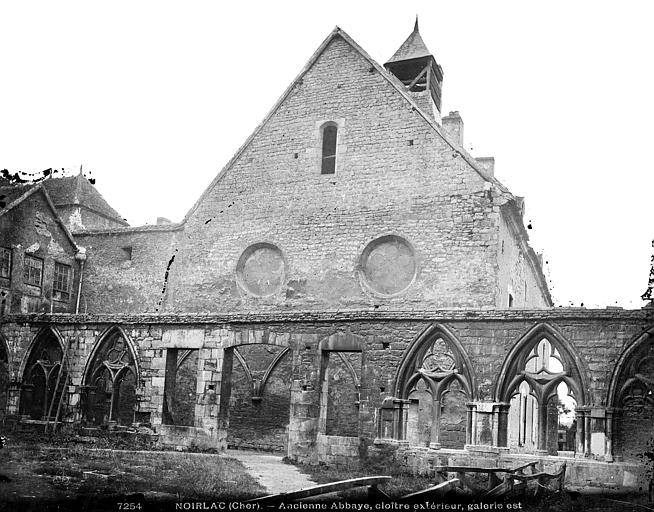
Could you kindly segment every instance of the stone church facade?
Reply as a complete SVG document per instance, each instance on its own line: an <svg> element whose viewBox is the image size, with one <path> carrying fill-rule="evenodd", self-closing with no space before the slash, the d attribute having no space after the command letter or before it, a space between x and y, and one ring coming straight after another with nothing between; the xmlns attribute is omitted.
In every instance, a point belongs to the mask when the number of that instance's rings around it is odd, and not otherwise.
<svg viewBox="0 0 654 512"><path fill-rule="evenodd" d="M639 459L654 431L654 322L649 308L634 311L554 308L538 255L530 248L522 217L525 200L512 194L495 178L493 158L474 158L463 149L463 123L458 113L440 114L443 71L423 42L417 26L386 65L380 66L339 27L324 41L260 125L179 223L131 228L104 208L79 176L74 185L86 194L64 193L65 184L44 184L28 189L49 208L32 206L13 197L0 212L1 287L11 297L30 284L32 309L15 300L6 302L0 327L0 411L6 425L36 425L57 420L68 426L128 431L135 425L151 426L162 445L193 445L223 449L228 446L284 450L291 459L317 463L381 454L421 473L447 461L509 464L527 456L553 465L568 460L571 482L638 486ZM31 277L23 262L31 258L70 266L68 300L61 301L62 286ZM56 228L70 241L58 254L43 232ZM51 193L73 199L51 200ZM40 224L29 215L40 211Z"/></svg>

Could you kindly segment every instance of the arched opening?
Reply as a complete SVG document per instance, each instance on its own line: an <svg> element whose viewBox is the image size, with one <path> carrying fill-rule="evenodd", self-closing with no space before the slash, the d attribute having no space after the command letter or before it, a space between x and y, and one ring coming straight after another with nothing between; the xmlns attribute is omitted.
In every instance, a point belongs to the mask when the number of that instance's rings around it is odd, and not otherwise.
<svg viewBox="0 0 654 512"><path fill-rule="evenodd" d="M576 410L579 399L583 404L581 376L570 352L551 332L539 329L516 346L509 356L500 375L499 388L499 396L501 401L510 403L507 428L507 442L512 451L525 453L546 452L551 455L573 455L576 445Z"/></svg>
<svg viewBox="0 0 654 512"><path fill-rule="evenodd" d="M292 379L292 360L288 348L270 344L246 344L226 349L222 375L224 391L221 395L221 409L227 428L227 445L236 448L259 449L269 451L285 451L287 440L287 430L290 413L290 383Z"/></svg>
<svg viewBox="0 0 654 512"><path fill-rule="evenodd" d="M26 416L33 420L55 419L57 412L63 405L66 376L66 366L62 364L63 352L61 344L58 338L50 328L41 331L35 339L24 366L21 385L20 404L19 410L21 415Z"/></svg>
<svg viewBox="0 0 654 512"><path fill-rule="evenodd" d="M472 380L469 372L470 364L460 346L449 333L442 328L432 328L422 335L408 351L405 360L401 365L396 386L397 397L408 402L408 409L405 419L399 418L404 423L399 430L411 445L429 446L437 448L463 449L466 441L467 408L465 404L472 399Z"/></svg>
<svg viewBox="0 0 654 512"><path fill-rule="evenodd" d="M643 454L652 450L648 445L654 438L652 427L654 423L654 339L650 336L645 335L640 342L636 342L630 351L626 352L619 360L609 394L609 403L616 408L616 413L613 452L617 457L627 461L642 462Z"/></svg>
<svg viewBox="0 0 654 512"><path fill-rule="evenodd" d="M324 363L324 382L322 390L321 405L326 406L326 410L320 419L324 416L324 429L320 428L321 433L331 436L355 437L359 435L360 380L362 361L362 352L323 351Z"/></svg>
<svg viewBox="0 0 654 512"><path fill-rule="evenodd" d="M322 130L322 149L321 174L334 174L336 169L337 137L337 132L338 130L336 125L332 123L327 123Z"/></svg>
<svg viewBox="0 0 654 512"><path fill-rule="evenodd" d="M111 423L122 425L131 425L134 421L134 414L136 403L136 394L137 378L135 361L128 343L123 333L118 329L111 329L99 340L85 375L83 393L83 414L86 421L95 425L105 425Z"/></svg>

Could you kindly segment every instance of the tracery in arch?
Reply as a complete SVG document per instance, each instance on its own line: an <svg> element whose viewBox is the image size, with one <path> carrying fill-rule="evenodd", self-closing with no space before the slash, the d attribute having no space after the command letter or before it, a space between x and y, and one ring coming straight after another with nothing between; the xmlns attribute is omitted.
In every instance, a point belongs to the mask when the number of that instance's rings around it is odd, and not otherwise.
<svg viewBox="0 0 654 512"><path fill-rule="evenodd" d="M546 451L551 454L566 451L573 452L575 448L576 425L575 414L579 385L569 376L568 363L559 350L546 336L526 346L522 353L518 355L518 364L510 384L507 388L508 394L504 397L510 399L510 406L508 422L508 444L515 451L532 452L536 450Z"/></svg>
<svg viewBox="0 0 654 512"><path fill-rule="evenodd" d="M85 411L86 419L94 424L99 425L115 422L122 425L132 424L134 420L134 411L136 403L136 368L134 359L127 341L117 328L101 339L86 373L85 385L87 394Z"/></svg>
<svg viewBox="0 0 654 512"><path fill-rule="evenodd" d="M410 364L411 370L407 372L405 366L403 374L406 382L400 384L401 398L408 399L408 412L404 431L410 444L436 447L455 448L463 448L465 443L466 413L465 403L471 399L471 385L468 376L462 373L463 367L461 355L455 352L442 333L438 333L429 339L416 351Z"/></svg>
<svg viewBox="0 0 654 512"><path fill-rule="evenodd" d="M652 426L654 422L654 341L650 338L635 349L619 372L613 406L618 408L614 453L626 460L639 460L643 453L648 450L647 443L652 437Z"/></svg>
<svg viewBox="0 0 654 512"><path fill-rule="evenodd" d="M66 377L65 367L62 367L62 360L63 352L58 339L52 330L45 329L38 334L31 349L24 368L22 379L20 401L20 413L36 420L49 418L54 419L59 408L59 403L62 398Z"/></svg>

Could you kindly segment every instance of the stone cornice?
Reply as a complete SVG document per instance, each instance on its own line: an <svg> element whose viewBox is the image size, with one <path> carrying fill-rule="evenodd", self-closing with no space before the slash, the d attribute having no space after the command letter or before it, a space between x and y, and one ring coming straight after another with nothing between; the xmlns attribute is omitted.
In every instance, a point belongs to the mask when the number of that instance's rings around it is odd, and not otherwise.
<svg viewBox="0 0 654 512"><path fill-rule="evenodd" d="M638 310L569 308L511 309L468 309L408 310L404 311L392 310L334 310L330 311L318 310L274 311L264 312L258 311L218 314L199 314L195 313L173 314L36 314L7 315L1 320L0 324L13 323L88 324L127 324L164 325L266 323L270 324L287 323L371 321L417 321L438 322L457 321L480 322L507 321L540 321L573 320L583 321L596 320L654 323L654 310L647 308Z"/></svg>

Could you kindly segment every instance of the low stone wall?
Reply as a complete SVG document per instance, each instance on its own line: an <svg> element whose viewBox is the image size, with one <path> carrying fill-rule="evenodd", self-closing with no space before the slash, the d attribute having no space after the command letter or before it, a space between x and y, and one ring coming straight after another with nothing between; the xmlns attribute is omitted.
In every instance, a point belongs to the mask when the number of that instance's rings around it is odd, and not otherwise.
<svg viewBox="0 0 654 512"><path fill-rule="evenodd" d="M328 464L348 464L354 457L358 460L360 453L359 449L360 441L359 437L334 436L318 434L317 439L317 448L319 460Z"/></svg>
<svg viewBox="0 0 654 512"><path fill-rule="evenodd" d="M186 426L158 425L155 430L159 437L158 446L172 448L179 450L185 450L191 448L205 450L225 451L226 447L226 439L219 435L219 430L208 431L202 428Z"/></svg>
<svg viewBox="0 0 654 512"><path fill-rule="evenodd" d="M458 450L436 450L425 447L411 447L402 443L396 444L383 443L376 442L369 450L369 455L384 454L394 462L414 474L434 476L436 467L448 465L509 468L516 467L532 461L538 461L540 470L551 473L559 470L562 464L566 463L566 473L565 484L567 489L576 490L585 488L624 489L638 490L647 489L648 482L646 480L644 467L634 464L614 462L610 463L584 458L549 456L541 456L533 454L522 454L494 453L490 451Z"/></svg>

